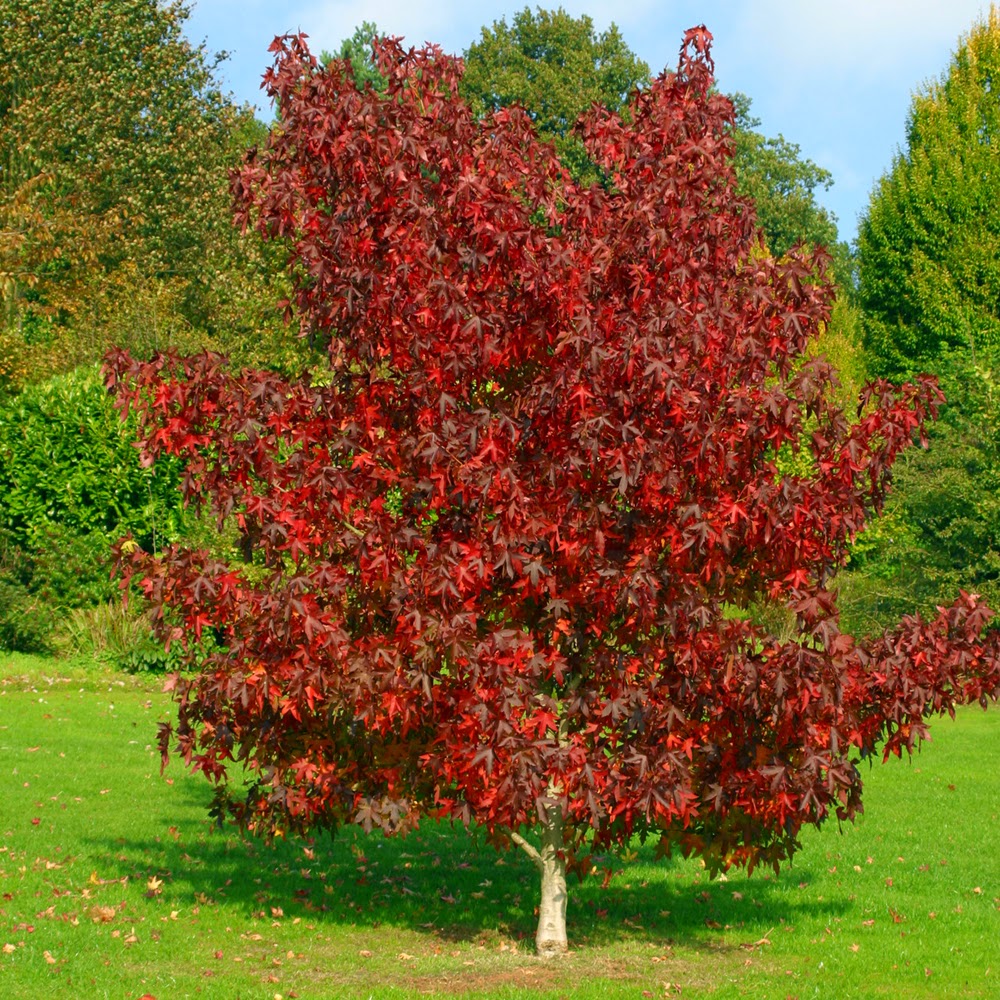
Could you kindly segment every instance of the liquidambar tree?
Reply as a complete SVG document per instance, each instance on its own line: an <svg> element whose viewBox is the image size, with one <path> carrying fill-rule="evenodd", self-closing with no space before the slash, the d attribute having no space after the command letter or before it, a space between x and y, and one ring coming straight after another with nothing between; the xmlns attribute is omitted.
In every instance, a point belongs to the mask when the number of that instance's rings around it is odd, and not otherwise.
<svg viewBox="0 0 1000 1000"><path fill-rule="evenodd" d="M1000 680L994 644L981 638L989 613L967 594L933 620L905 619L893 633L867 643L840 632L832 581L851 539L883 499L891 464L940 401L933 383L869 387L853 424L831 401L832 370L802 355L831 310L822 257L764 258L751 213L734 192L731 102L714 91L707 30L686 35L678 69L635 96L629 120L595 108L578 128L590 157L614 179L608 187L578 187L518 109L478 119L456 95L462 64L432 48L405 53L394 41L376 47L386 91L358 90L344 60L320 69L300 37L279 38L267 82L280 114L265 149L251 154L233 184L242 224L289 239L301 331L331 336L329 374L314 384L226 368L218 357L109 360L109 385L144 419L146 459L178 454L186 461L186 495L240 526L251 566L175 549L154 560L127 545L126 571L140 575L166 638L176 641L214 629L227 648L196 674L173 678L180 723L161 732L165 760L172 746L219 786L217 809L261 833L353 824L401 832L430 812L474 822L528 852L542 875L538 951L565 951L566 871L587 869L587 855L645 833L719 867L781 863L793 854L801 826L861 810L860 757L913 748L930 713L997 696ZM797 617L796 637L781 640L739 608L782 603ZM807 474L781 475L779 450L806 450ZM240 764L249 771L249 794L226 791Z"/></svg>

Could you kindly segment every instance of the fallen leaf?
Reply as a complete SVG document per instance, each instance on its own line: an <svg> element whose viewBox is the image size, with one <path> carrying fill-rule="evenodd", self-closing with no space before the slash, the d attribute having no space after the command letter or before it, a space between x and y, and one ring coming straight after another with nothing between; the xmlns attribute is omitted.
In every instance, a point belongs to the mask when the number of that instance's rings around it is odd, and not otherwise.
<svg viewBox="0 0 1000 1000"><path fill-rule="evenodd" d="M359 956L363 958L371 958L373 954L370 950L367 949L359 951Z"/></svg>
<svg viewBox="0 0 1000 1000"><path fill-rule="evenodd" d="M151 876L147 882L147 895L152 896L159 895L162 891L163 881L155 876Z"/></svg>
<svg viewBox="0 0 1000 1000"><path fill-rule="evenodd" d="M53 965L57 963L57 961L52 955L50 951L46 950L43 953L43 957L48 964Z"/></svg>
<svg viewBox="0 0 1000 1000"><path fill-rule="evenodd" d="M414 956L404 952L400 952L397 957L400 961L406 961L413 960Z"/></svg>
<svg viewBox="0 0 1000 1000"><path fill-rule="evenodd" d="M13 953L16 949L15 945L9 943L5 943L2 950L5 954L9 954Z"/></svg>
<svg viewBox="0 0 1000 1000"><path fill-rule="evenodd" d="M850 947L850 950L856 954L859 950L859 945L856 943L852 943Z"/></svg>

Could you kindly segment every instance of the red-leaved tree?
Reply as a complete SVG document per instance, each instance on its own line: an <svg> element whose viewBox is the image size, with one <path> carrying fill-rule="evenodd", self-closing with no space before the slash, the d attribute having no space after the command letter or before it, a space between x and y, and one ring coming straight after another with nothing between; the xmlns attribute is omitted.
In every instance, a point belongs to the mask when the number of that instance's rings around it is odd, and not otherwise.
<svg viewBox="0 0 1000 1000"><path fill-rule="evenodd" d="M239 221L289 243L302 334L329 339L329 372L293 383L261 371L230 372L218 357L109 358L109 386L143 419L145 458L182 457L187 497L240 526L246 563L175 548L155 559L134 551L122 559L155 607L164 639L179 641L212 629L224 646L198 673L172 679L180 720L160 741L220 785L219 805L257 832L353 824L398 832L430 813L473 821L527 851L542 873L537 949L545 955L565 950L566 873L594 851L649 832L716 867L779 863L792 856L802 824L855 816L861 808L860 756L913 748L930 714L999 695L1000 670L986 610L966 594L932 621L909 619L873 642L841 633L832 578L887 489L890 466L941 401L935 384L869 386L853 422L832 402L830 366L806 352L831 311L822 255L774 262L760 248L752 207L734 194L730 101L714 91L707 30L687 32L678 68L635 96L629 120L595 107L578 128L606 183L578 188L518 109L476 119L456 94L462 64L434 48L405 52L392 40L375 46L387 89L358 91L347 62L319 67L300 36L278 39L267 85L279 112L266 149L250 155L233 182ZM784 607L797 623L792 639L773 634L749 608ZM250 772L249 794L225 794L234 762Z"/></svg>

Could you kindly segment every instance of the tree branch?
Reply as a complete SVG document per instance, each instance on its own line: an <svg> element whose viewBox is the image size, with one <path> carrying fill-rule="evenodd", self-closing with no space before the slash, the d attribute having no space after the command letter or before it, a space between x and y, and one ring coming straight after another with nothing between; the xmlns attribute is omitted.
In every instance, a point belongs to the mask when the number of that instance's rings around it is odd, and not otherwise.
<svg viewBox="0 0 1000 1000"><path fill-rule="evenodd" d="M541 871L543 864L541 855L537 849L516 831L511 833L511 840L527 854Z"/></svg>

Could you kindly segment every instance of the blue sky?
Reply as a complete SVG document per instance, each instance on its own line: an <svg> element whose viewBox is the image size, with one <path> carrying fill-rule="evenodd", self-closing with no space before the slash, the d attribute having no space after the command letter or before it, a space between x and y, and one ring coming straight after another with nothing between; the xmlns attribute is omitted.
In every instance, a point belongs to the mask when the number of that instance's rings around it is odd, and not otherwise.
<svg viewBox="0 0 1000 1000"><path fill-rule="evenodd" d="M684 29L704 22L714 34L717 79L722 90L746 92L765 135L781 135L800 146L803 154L831 172L835 183L819 200L837 214L842 238L854 239L858 214L865 210L870 192L902 142L912 92L942 74L960 38L984 12L982 0L676 0L604 0L600 2L561 4L572 15L590 14L598 31L615 21L628 45L656 71L674 67ZM300 30L308 34L313 50L333 49L364 20L374 21L384 33L404 36L406 44L438 43L447 51L459 53L478 37L482 26L523 9L525 3L387 0L196 0L186 30L191 41L232 53L223 70L223 80L238 100L256 104L265 118L268 112L258 82L270 60L266 48L276 34Z"/></svg>

